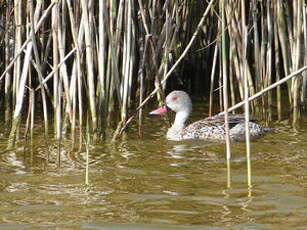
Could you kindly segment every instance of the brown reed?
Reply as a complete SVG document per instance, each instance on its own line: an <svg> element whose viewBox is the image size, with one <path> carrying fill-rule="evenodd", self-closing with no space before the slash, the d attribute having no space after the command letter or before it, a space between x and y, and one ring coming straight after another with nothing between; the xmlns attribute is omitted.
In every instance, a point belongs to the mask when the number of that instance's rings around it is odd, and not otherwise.
<svg viewBox="0 0 307 230"><path fill-rule="evenodd" d="M74 144L78 136L81 144L83 138L85 114L89 114L90 133L100 134L109 126L115 128L119 124L119 134L127 127L134 112L133 105L138 102L139 122L141 128L143 115L141 109L158 90L162 95L180 85L192 93L210 95L210 115L216 113L218 108L213 108L214 101L219 102L223 111L222 87L216 90L220 86L219 77L225 63L227 73L225 77L229 88L226 95L232 106L241 101L247 101L246 92L251 99L258 92L263 91L293 73L307 64L307 47L306 6L303 1L259 1L253 0L245 1L245 11L242 1L225 1L225 47L225 56L220 64L223 53L220 49L221 30L220 26L222 16L219 10L219 1L201 1L115 0L94 1L76 0L41 1L25 0L1 1L0 19L2 23L0 34L3 54L0 60L0 114L10 129L10 147L14 146L22 123L28 120L22 115L31 110L31 122L41 122L35 118L42 117L46 137L52 130L56 139L60 140L69 132ZM305 102L307 81L306 73L300 73L284 86L277 84L278 88L250 103L250 113L262 108L263 116L272 120L276 102L278 114L277 119L281 120L285 108L281 105L288 101L293 123L298 121ZM33 111L33 99L35 99L35 106ZM243 17L245 26L241 26ZM54 125L49 125L52 120Z"/></svg>

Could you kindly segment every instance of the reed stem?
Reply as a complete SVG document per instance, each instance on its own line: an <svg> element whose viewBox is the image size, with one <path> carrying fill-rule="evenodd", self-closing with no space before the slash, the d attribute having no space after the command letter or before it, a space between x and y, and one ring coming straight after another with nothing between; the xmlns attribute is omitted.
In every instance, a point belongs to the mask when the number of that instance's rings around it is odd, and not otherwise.
<svg viewBox="0 0 307 230"><path fill-rule="evenodd" d="M226 40L225 29L226 31L225 22L225 1L223 0L221 2L221 8L220 13L222 16L222 25L221 23L222 37L221 48L222 48L221 52L222 56L222 64L223 84L223 103L224 103L223 107L225 111L226 111L224 115L225 123L225 131L226 149L227 169L227 178L231 178L230 171L231 164L230 166L231 155L230 142L229 130L228 111L228 89L227 74L228 76L227 69L226 48ZM231 187L231 180L227 180L227 188Z"/></svg>

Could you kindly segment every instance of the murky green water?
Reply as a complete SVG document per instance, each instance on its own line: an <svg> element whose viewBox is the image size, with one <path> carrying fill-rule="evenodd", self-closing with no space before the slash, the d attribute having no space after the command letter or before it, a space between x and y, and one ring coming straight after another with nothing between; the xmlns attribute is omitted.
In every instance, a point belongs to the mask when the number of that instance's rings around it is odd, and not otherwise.
<svg viewBox="0 0 307 230"><path fill-rule="evenodd" d="M252 172L253 188L248 190L246 183L245 143L236 143L232 145L233 156L232 167L232 189L226 189L226 169L224 151L224 144L201 141L170 142L163 138L167 128L161 117L146 117L143 137L139 138L135 130L131 129L125 139L114 143L108 141L92 144L90 150L90 189L84 186L84 172L85 152L69 152L69 142L62 144L62 165L58 169L55 161L56 143L50 139L46 145L42 135L36 134L33 151L25 150L22 145L13 151L5 151L6 145L5 131L0 129L0 229L112 229L126 230L161 229L165 230L182 229L208 229L212 230L235 229L253 230L272 229L306 229L307 223L307 119L302 119L300 131L294 131L291 127L280 124L273 124L275 131L266 137L252 143ZM46 163L46 151L50 151L50 163ZM195 119L200 117L200 112L196 111Z"/></svg>

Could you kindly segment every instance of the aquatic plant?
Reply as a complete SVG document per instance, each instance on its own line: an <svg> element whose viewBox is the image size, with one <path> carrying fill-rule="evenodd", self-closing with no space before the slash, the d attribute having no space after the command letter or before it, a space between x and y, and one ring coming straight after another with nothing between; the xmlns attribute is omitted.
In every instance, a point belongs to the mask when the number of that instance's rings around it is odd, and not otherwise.
<svg viewBox="0 0 307 230"><path fill-rule="evenodd" d="M275 102L277 110L277 119L282 120L282 104L289 103L293 124L299 120L301 110L305 105L307 80L305 68L307 61L307 38L306 7L303 1L256 1L193 1L189 0L175 1L112 0L88 1L83 0L33 1L17 0L19 1L1 1L0 17L2 24L0 37L2 53L0 60L0 106L1 116L10 128L10 147L14 145L19 136L21 122L25 122L27 126L26 132L33 132L34 123L43 120L46 135L53 130L56 139L61 140L63 134L70 137L75 142L77 136L82 144L85 128L84 120L89 119L90 133L99 134L105 131L108 126L117 126L114 138L118 137L134 117L138 117L141 132L143 106L155 95L158 101L162 101L166 91L181 87L192 93L208 95L210 101L209 114L217 112L212 103L216 100L220 105L220 112L244 100L247 119L249 110L260 110L264 117L272 121ZM260 100L255 100L250 104L259 91ZM281 86L281 82L288 82L285 87ZM286 76L291 76L288 81L284 80ZM52 120L54 128L49 128ZM290 75L298 70L297 75Z"/></svg>

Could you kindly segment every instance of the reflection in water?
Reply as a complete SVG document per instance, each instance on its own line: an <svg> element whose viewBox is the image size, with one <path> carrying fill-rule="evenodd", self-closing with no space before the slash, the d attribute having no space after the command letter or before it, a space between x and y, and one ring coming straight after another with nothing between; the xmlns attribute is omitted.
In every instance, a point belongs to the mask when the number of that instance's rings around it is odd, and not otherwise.
<svg viewBox="0 0 307 230"><path fill-rule="evenodd" d="M226 171L225 148L223 143L195 140L180 142L168 141L164 139L165 127L160 118L154 118L157 125L153 126L148 122L144 123L144 137L139 139L136 129L132 129L125 140L112 143L107 140L95 144L90 147L90 187L84 187L84 172L85 152L71 151L69 142L62 143L62 163L59 169L56 163L57 146L51 137L47 147L42 137L37 137L33 146L32 160L30 164L31 153L18 148L13 151L2 152L0 160L0 229L40 229L44 228L73 229L213 229L281 229L303 229L307 221L306 209L307 199L305 189L307 185L306 165L307 161L307 133L304 124L298 132L283 126L276 126L275 132L262 139L252 142L252 175L253 187L249 190L246 183L245 143L232 143L232 188L226 189ZM46 160L47 152L50 152L50 159Z"/></svg>
<svg viewBox="0 0 307 230"><path fill-rule="evenodd" d="M2 160L2 163L6 163L4 164L10 166L10 168L14 168L15 173L18 174L23 174L27 172L23 169L25 169L25 166L24 162L20 159L18 159L15 152L10 152L6 154L5 154L1 160Z"/></svg>
<svg viewBox="0 0 307 230"><path fill-rule="evenodd" d="M167 151L168 154L174 158L181 159L179 158L184 158L184 154L187 150L187 145L183 144L175 144L172 148L171 150Z"/></svg>

